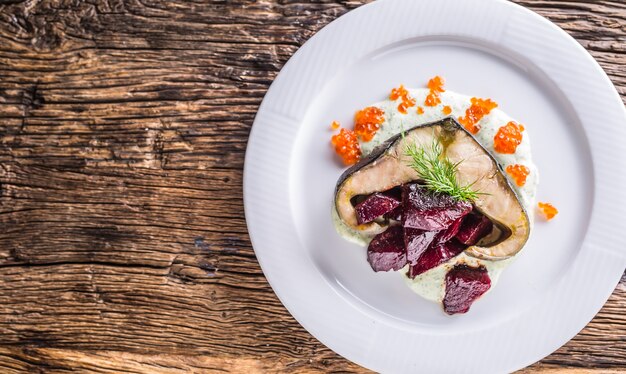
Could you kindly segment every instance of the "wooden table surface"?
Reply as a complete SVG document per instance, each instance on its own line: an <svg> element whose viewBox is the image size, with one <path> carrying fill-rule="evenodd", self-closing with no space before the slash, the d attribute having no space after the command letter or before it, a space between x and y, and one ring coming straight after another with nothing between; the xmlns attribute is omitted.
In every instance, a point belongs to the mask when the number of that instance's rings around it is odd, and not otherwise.
<svg viewBox="0 0 626 374"><path fill-rule="evenodd" d="M0 372L65 372L75 369L88 372L157 372L162 373L227 371L253 373L280 372L366 372L323 346L292 318L271 290L257 262L247 234L242 201L242 170L247 138L257 109L269 85L290 56L321 27L363 2L359 1L305 1L0 0ZM626 5L623 0L595 1L518 0L523 5L549 18L576 38L598 60L626 99ZM626 372L626 281L624 277L604 308L574 340L526 371L565 372Z"/></svg>

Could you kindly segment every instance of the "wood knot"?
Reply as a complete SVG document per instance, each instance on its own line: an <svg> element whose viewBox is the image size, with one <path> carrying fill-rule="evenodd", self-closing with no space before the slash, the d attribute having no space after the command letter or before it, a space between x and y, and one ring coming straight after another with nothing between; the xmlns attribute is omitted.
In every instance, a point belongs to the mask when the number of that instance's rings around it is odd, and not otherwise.
<svg viewBox="0 0 626 374"><path fill-rule="evenodd" d="M62 45L63 39L63 33L57 27L54 23L46 23L42 28L38 29L35 36L31 40L31 45L38 51L50 51L56 49Z"/></svg>

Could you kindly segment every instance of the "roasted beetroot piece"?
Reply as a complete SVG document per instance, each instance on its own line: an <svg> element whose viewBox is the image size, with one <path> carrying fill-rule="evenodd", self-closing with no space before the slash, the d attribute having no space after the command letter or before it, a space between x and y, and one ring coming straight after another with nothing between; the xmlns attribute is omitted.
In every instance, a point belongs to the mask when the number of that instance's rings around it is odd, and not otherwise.
<svg viewBox="0 0 626 374"><path fill-rule="evenodd" d="M407 262L414 265L424 253L436 237L437 232L425 231L417 229L405 228L404 231L404 242L406 250Z"/></svg>
<svg viewBox="0 0 626 374"><path fill-rule="evenodd" d="M423 273L446 262L464 251L466 246L453 239L443 243L432 243L415 264L410 266L408 272L408 276L412 279L418 275Z"/></svg>
<svg viewBox="0 0 626 374"><path fill-rule="evenodd" d="M374 193L368 197L363 201L355 206L356 215L358 224L363 224L371 222L383 215L392 211L401 205L400 200L394 198L381 193Z"/></svg>
<svg viewBox="0 0 626 374"><path fill-rule="evenodd" d="M457 265L447 273L445 282L446 284L445 295L443 301L443 307L445 312L451 315L465 313L469 310L473 302L490 289L491 281L486 268L482 267L470 267L466 265Z"/></svg>
<svg viewBox="0 0 626 374"><path fill-rule="evenodd" d="M402 190L403 192L402 186L397 186L383 192L383 194L396 200L401 201L402 199Z"/></svg>
<svg viewBox="0 0 626 374"><path fill-rule="evenodd" d="M384 215L383 217L387 219L393 219L391 220L401 221L402 217L403 208L401 204L400 206L399 206L390 212Z"/></svg>
<svg viewBox="0 0 626 374"><path fill-rule="evenodd" d="M387 213L382 217L393 220L400 221L402 216L403 208L402 204L401 204L391 211ZM402 186L398 186L384 192L383 194L401 202L402 200Z"/></svg>
<svg viewBox="0 0 626 374"><path fill-rule="evenodd" d="M474 211L463 219L461 226L456 235L456 239L469 246L475 245L482 238L491 232L493 228L493 224L490 219L476 211Z"/></svg>
<svg viewBox="0 0 626 374"><path fill-rule="evenodd" d="M446 229L455 221L469 213L472 209L472 205L467 202L457 201L450 196L429 191L424 187L417 184L408 184L404 186L403 195L403 202L404 210L402 218L403 227L407 228L420 229L426 231L440 231Z"/></svg>
<svg viewBox="0 0 626 374"><path fill-rule="evenodd" d="M369 245L367 252L368 261L374 271L383 271L398 270L402 268L407 264L405 248L404 245L403 230L401 226L391 226L384 232L375 236Z"/></svg>
<svg viewBox="0 0 626 374"><path fill-rule="evenodd" d="M455 220L448 228L440 232L439 233L436 238L436 241L440 243L446 242L450 240L455 237L459 230L462 222L464 218L460 218L456 220Z"/></svg>

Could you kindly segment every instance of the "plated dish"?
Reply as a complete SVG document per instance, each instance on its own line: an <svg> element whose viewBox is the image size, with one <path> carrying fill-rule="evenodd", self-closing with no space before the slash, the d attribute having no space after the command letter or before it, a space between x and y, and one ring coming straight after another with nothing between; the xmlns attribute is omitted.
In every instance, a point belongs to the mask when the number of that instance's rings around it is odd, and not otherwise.
<svg viewBox="0 0 626 374"><path fill-rule="evenodd" d="M334 150L345 165L352 165L337 181L331 216L337 232L345 239L367 247L367 260L375 272L398 271L405 277L408 286L417 294L429 300L441 303L447 314L466 313L474 301L495 286L501 272L523 248L530 235L534 217L534 202L539 178L537 168L533 162L529 136L524 126L500 110L493 99L466 96L444 89L444 78L437 76L428 81L427 88L407 89L402 85L391 90L388 99L358 110L355 115L353 130L342 128L336 120L330 127L338 131L331 140ZM558 211L549 203L539 203L546 219L552 219Z"/></svg>
<svg viewBox="0 0 626 374"><path fill-rule="evenodd" d="M626 196L620 192L626 181L625 169L626 119L623 102L600 67L576 41L545 19L511 2L498 0L379 0L344 15L321 30L299 49L275 79L256 115L247 147L243 182L245 215L255 254L274 292L296 320L319 341L351 361L378 372L452 372L475 373L512 372L543 358L571 339L598 312L617 284L626 266L626 252L615 240L623 235L620 221L626 214ZM442 99L452 91L494 100L496 107L524 126L523 137L532 138L532 162L538 170L527 175L526 186L541 174L534 203L526 212L535 215L528 240L500 275L496 284L471 305L469 312L450 316L443 312L439 300L435 303L413 293L401 272L374 272L368 262L365 243L356 244L338 235L330 213L336 185L344 170L329 145L329 137L342 131L327 128L335 120L352 132L355 111L388 99L391 88L403 82L420 90L428 89L427 79L438 74L449 80ZM544 223L536 201L551 202L561 211L553 221ZM417 104L406 111L417 117L418 105L428 112L413 89L406 88ZM377 139L360 147L361 157L376 147ZM510 185L512 180L505 168L511 163L504 161L502 174ZM448 101L433 112L440 116L446 106L455 107ZM450 114L456 121L466 114L461 110ZM489 144L480 145L496 158ZM444 117L422 119L428 124ZM396 107L405 100L395 99Z"/></svg>

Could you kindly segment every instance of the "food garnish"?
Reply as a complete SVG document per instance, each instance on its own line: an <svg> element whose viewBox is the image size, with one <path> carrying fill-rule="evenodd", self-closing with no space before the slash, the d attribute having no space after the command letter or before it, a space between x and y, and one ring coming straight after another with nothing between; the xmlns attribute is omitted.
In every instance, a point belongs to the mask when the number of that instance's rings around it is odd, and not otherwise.
<svg viewBox="0 0 626 374"><path fill-rule="evenodd" d="M433 107L441 103L441 99L440 94L446 90L443 87L445 82L443 78L439 76L436 76L430 79L428 83L428 87L430 91L425 100L424 105L431 107Z"/></svg>
<svg viewBox="0 0 626 374"><path fill-rule="evenodd" d="M444 115L449 115L453 112L452 111L451 107L446 105L446 106L443 107L442 111Z"/></svg>
<svg viewBox="0 0 626 374"><path fill-rule="evenodd" d="M471 100L471 105L466 111L465 117L461 117L457 120L469 131L473 134L477 134L480 129L480 125L478 123L482 118L490 113L494 109L499 105L490 99L484 99L473 97Z"/></svg>
<svg viewBox="0 0 626 374"><path fill-rule="evenodd" d="M471 201L476 199L479 193L473 190L471 185L461 186L458 181L456 175L459 163L453 163L446 157L442 156L443 148L439 142L434 141L428 149L424 147L419 148L413 143L408 146L405 153L411 158L410 166L417 171L417 172L424 181L426 186L433 191L446 194L455 199L462 201Z"/></svg>
<svg viewBox="0 0 626 374"><path fill-rule="evenodd" d="M523 165L519 164L512 165L508 165L506 168L506 172L512 177L515 182L517 186L521 187L525 185L527 177L530 172L529 168Z"/></svg>
<svg viewBox="0 0 626 374"><path fill-rule="evenodd" d="M523 136L521 131L524 131L524 126L515 122L511 121L506 125L499 128L494 138L494 149L498 152L504 154L511 154L515 153L518 145L521 144Z"/></svg>
<svg viewBox="0 0 626 374"><path fill-rule="evenodd" d="M337 129L341 126L340 125L338 121L333 121L330 126L332 130L336 130Z"/></svg>
<svg viewBox="0 0 626 374"><path fill-rule="evenodd" d="M558 213L558 211L556 207L549 203L539 202L538 207L540 211L543 215L545 219L549 221L550 220L554 218Z"/></svg>
<svg viewBox="0 0 626 374"><path fill-rule="evenodd" d="M351 165L356 164L359 160L361 155L361 151L357 136L354 131L348 130L344 128L341 128L340 132L331 138L331 143L334 147L336 152L342 159L345 165Z"/></svg>
<svg viewBox="0 0 626 374"><path fill-rule="evenodd" d="M417 108L417 114L420 115L424 114L424 110L423 107L419 106Z"/></svg>
<svg viewBox="0 0 626 374"><path fill-rule="evenodd" d="M397 106L398 111L403 114L407 114L407 109L410 107L415 106L416 101L410 96L408 92L402 84L397 88L392 89L391 93L389 97L392 100L396 100L399 98L401 99L401 103Z"/></svg>
<svg viewBox="0 0 626 374"><path fill-rule="evenodd" d="M355 121L354 130L357 135L365 142L371 141L375 134L380 129L380 125L384 122L384 112L382 109L372 106L370 106L356 112L354 120Z"/></svg>

